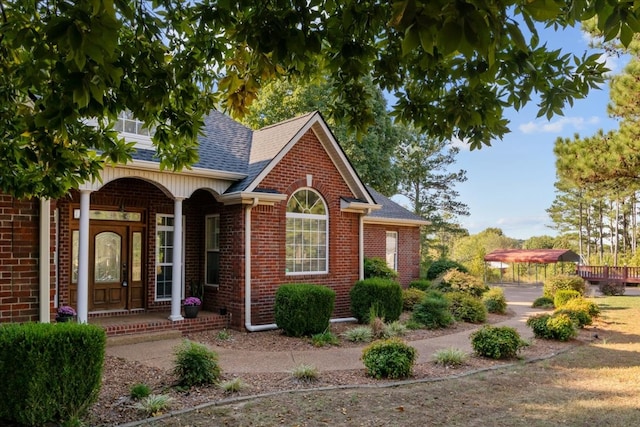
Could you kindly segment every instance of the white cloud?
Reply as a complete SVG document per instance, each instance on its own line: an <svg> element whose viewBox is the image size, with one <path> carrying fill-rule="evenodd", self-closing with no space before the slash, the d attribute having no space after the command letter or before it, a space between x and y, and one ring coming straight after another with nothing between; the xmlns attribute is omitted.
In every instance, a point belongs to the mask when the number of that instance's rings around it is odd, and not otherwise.
<svg viewBox="0 0 640 427"><path fill-rule="evenodd" d="M525 134L540 133L561 133L567 128L572 128L575 130L582 130L589 126L598 124L600 120L596 115L589 118L579 117L563 117L551 122L533 121L518 126L519 130Z"/></svg>

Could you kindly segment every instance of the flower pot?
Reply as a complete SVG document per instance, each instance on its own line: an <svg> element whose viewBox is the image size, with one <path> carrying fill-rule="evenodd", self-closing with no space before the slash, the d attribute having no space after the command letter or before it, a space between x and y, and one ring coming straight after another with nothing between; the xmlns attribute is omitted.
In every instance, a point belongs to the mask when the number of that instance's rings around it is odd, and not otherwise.
<svg viewBox="0 0 640 427"><path fill-rule="evenodd" d="M199 310L199 306L195 305L185 305L184 307L183 305L184 311L184 317L187 318L196 318L198 314Z"/></svg>
<svg viewBox="0 0 640 427"><path fill-rule="evenodd" d="M56 317L56 322L61 323L72 321L74 316L72 315L58 314Z"/></svg>

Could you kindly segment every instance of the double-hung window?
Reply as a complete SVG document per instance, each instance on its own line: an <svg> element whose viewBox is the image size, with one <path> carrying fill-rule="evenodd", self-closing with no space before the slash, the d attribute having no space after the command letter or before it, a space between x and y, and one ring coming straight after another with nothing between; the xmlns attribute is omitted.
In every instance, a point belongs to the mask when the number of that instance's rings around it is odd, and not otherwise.
<svg viewBox="0 0 640 427"><path fill-rule="evenodd" d="M163 301L170 300L172 295L173 272L175 256L173 243L174 241L174 216L171 214L156 214L156 294L155 296L157 301ZM185 240L185 221L183 215L182 220L183 227L182 244L183 251L181 256L184 260ZM182 282L181 297L184 296L185 269L181 268Z"/></svg>
<svg viewBox="0 0 640 427"><path fill-rule="evenodd" d="M288 201L286 216L286 273L290 275L301 274L318 274L327 273L328 269L328 210L322 196L314 190L306 188L294 193Z"/></svg>

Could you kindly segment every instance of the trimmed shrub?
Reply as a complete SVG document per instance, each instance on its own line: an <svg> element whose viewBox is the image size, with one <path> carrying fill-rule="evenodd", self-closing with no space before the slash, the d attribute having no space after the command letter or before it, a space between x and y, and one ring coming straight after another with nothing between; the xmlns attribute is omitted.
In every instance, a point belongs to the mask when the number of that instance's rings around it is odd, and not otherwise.
<svg viewBox="0 0 640 427"><path fill-rule="evenodd" d="M598 317L600 314L600 309L598 305L592 301L584 298L577 298L568 301L562 308L569 309L582 309L586 311L591 317Z"/></svg>
<svg viewBox="0 0 640 427"><path fill-rule="evenodd" d="M626 285L621 282L601 282L599 285L599 289L602 294L608 296L619 296L624 295L626 289Z"/></svg>
<svg viewBox="0 0 640 427"><path fill-rule="evenodd" d="M376 277L390 279L394 279L398 277L398 272L389 267L384 259L375 257L373 258L364 258L364 279Z"/></svg>
<svg viewBox="0 0 640 427"><path fill-rule="evenodd" d="M33 323L19 324L6 324L0 327L0 371L2 375L0 390L0 424L42 425L52 423L78 422L88 409L97 399L101 384L106 338L104 330L97 326L68 322L56 324Z"/></svg>
<svg viewBox="0 0 640 427"><path fill-rule="evenodd" d="M478 355L495 359L506 359L515 357L520 349L526 345L521 338L516 329L509 327L497 327L488 325L471 334L471 341L473 349Z"/></svg>
<svg viewBox="0 0 640 427"><path fill-rule="evenodd" d="M551 316L547 321L547 327L555 338L561 341L566 341L577 336L575 324L569 316L565 314L559 313Z"/></svg>
<svg viewBox="0 0 640 427"><path fill-rule="evenodd" d="M532 303L532 307L535 308L543 308L547 309L550 308L554 308L554 302L552 298L543 296L538 298Z"/></svg>
<svg viewBox="0 0 640 427"><path fill-rule="evenodd" d="M413 309L414 305L418 303L426 296L426 292L422 290L415 288L411 288L402 290L403 306L403 311L409 311Z"/></svg>
<svg viewBox="0 0 640 427"><path fill-rule="evenodd" d="M507 304L503 289L497 287L493 287L483 294L482 301L486 308L489 313L505 314L507 309Z"/></svg>
<svg viewBox="0 0 640 427"><path fill-rule="evenodd" d="M452 269L454 269L466 273L469 271L461 264L457 262L450 260L442 259L432 263L427 270L426 277L428 280L432 280Z"/></svg>
<svg viewBox="0 0 640 427"><path fill-rule="evenodd" d="M409 288L413 288L421 290L426 292L432 289L432 285L430 280L425 279L415 279L410 282L409 287Z"/></svg>
<svg viewBox="0 0 640 427"><path fill-rule="evenodd" d="M301 337L321 333L328 329L331 315L334 309L336 292L325 286L310 284L286 284L280 286L276 292L274 309L275 313L275 321L277 325L287 336Z"/></svg>
<svg viewBox="0 0 640 427"><path fill-rule="evenodd" d="M566 304L569 300L579 298L582 296L578 291L561 289L562 290L557 290L555 294L553 299L554 301L554 305L556 308L560 308Z"/></svg>
<svg viewBox="0 0 640 427"><path fill-rule="evenodd" d="M449 310L450 303L440 291L430 291L422 301L414 306L414 309L412 315L412 320L424 326L429 329L434 329L447 327L455 321Z"/></svg>
<svg viewBox="0 0 640 427"><path fill-rule="evenodd" d="M390 279L376 278L371 278L356 282L350 293L351 312L359 323L368 323L370 319L371 308L374 307L374 311L387 322L392 322L399 319L403 308L402 289L398 283Z"/></svg>
<svg viewBox="0 0 640 427"><path fill-rule="evenodd" d="M388 378L392 379L411 377L413 370L413 365L416 359L417 353L416 349L408 345L403 341L397 338L389 338L391 339L376 341L363 349L362 358L364 364L366 368L367 375L377 378Z"/></svg>
<svg viewBox="0 0 640 427"><path fill-rule="evenodd" d="M481 300L463 292L451 292L444 295L450 303L449 310L456 320L472 323L482 323L486 321L487 315L487 310Z"/></svg>
<svg viewBox="0 0 640 427"><path fill-rule="evenodd" d="M580 276L574 275L556 275L545 280L543 287L543 296L553 299L557 290L573 290L578 291L580 295L584 295L586 288L585 281Z"/></svg>
<svg viewBox="0 0 640 427"><path fill-rule="evenodd" d="M481 279L466 273L461 272L457 270L449 270L443 277L441 282L437 285L437 289L443 292L463 292L475 297L481 297L485 292L489 290L489 287L483 283Z"/></svg>
<svg viewBox="0 0 640 427"><path fill-rule="evenodd" d="M221 375L221 371L218 361L218 355L203 344L196 343L185 339L182 344L177 347L174 373L178 378L180 385L188 387L199 385L213 384L217 382Z"/></svg>
<svg viewBox="0 0 640 427"><path fill-rule="evenodd" d="M573 321L568 315L560 313L551 315L549 314L541 314L527 318L527 325L532 328L534 335L538 338L565 341L569 340L577 335L576 327Z"/></svg>
<svg viewBox="0 0 640 427"><path fill-rule="evenodd" d="M564 314L568 316L578 328L582 328L587 325L592 325L592 318L586 310L582 309L568 309L563 307L559 309L554 312L555 315Z"/></svg>

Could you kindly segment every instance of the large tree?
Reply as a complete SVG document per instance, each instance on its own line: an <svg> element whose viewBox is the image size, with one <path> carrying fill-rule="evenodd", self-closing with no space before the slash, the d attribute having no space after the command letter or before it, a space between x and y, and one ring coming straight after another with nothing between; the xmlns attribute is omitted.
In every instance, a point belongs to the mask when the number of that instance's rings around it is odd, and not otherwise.
<svg viewBox="0 0 640 427"><path fill-rule="evenodd" d="M244 113L264 83L282 76L304 75L319 68L334 75L332 116L346 121L362 132L374 119L364 88L367 77L396 96L395 114L435 138L448 139L456 137L476 148L509 131L503 112L508 105L518 109L539 95L539 113L549 118L602 82L603 65L595 55L578 57L548 48L538 37L537 23L564 28L595 15L607 39L618 37L626 44L640 28L640 12L635 3L587 0L459 0L371 0L282 0L254 1L203 0L188 2L165 0L0 0L0 159L5 166L0 173L0 190L19 196L58 196L84 180L95 178L105 162L126 162L132 150L112 131L115 118L125 109L156 130L153 139L163 166L179 169L194 161L196 137L202 125L202 116L217 103L239 116Z"/></svg>

